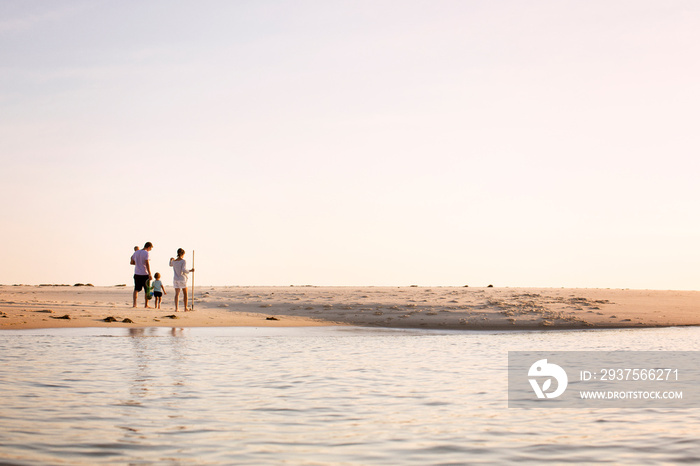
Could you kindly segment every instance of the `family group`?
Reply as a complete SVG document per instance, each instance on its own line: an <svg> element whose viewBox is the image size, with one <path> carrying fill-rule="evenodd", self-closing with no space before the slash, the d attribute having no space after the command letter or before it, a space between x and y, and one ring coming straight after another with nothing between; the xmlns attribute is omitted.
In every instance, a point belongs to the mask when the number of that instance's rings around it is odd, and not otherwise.
<svg viewBox="0 0 700 466"><path fill-rule="evenodd" d="M134 275L133 307L136 308L137 304L138 293L143 290L145 291L145 307L150 308L148 302L150 298L148 290L149 285L153 287L153 295L155 298L155 307L160 309L163 294L167 294L165 287L160 280L160 273L156 273L152 276L150 265L150 252L153 248L152 242L146 242L143 248L134 247L134 252L131 257L130 264L135 266ZM177 258L170 258L169 264L173 269L174 273L173 282L173 287L175 290L175 311L178 311L180 293L183 293L185 311L191 311L187 306L188 302L187 280L189 272L194 272L194 268L188 270L184 258L185 252L181 247L177 251ZM151 284L154 277L156 279Z"/></svg>

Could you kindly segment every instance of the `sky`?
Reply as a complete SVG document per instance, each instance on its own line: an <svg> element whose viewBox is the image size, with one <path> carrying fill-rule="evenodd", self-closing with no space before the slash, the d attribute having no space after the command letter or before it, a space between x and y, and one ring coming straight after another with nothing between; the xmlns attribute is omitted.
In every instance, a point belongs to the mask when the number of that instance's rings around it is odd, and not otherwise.
<svg viewBox="0 0 700 466"><path fill-rule="evenodd" d="M172 274L167 262L181 246L190 265L194 250L197 285L497 286L698 289L700 278L699 214L700 2L671 0L589 1L359 0L199 1L0 0L0 195L2 210L0 284L132 284L132 248L152 241L151 266L168 282Z"/></svg>

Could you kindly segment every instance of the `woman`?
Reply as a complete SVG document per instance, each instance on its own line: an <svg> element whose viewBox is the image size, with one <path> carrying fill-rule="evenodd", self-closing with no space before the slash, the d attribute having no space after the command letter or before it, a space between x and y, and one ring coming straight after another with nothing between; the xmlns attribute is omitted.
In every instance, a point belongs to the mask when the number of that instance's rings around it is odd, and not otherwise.
<svg viewBox="0 0 700 466"><path fill-rule="evenodd" d="M183 290L184 297L185 311L191 311L187 306L188 304L187 281L188 277L187 274L196 270L194 268L187 271L185 258L183 258L185 252L181 247L177 251L177 259L171 258L169 264L174 270L173 286L175 290L175 311L178 312L178 308L180 291Z"/></svg>

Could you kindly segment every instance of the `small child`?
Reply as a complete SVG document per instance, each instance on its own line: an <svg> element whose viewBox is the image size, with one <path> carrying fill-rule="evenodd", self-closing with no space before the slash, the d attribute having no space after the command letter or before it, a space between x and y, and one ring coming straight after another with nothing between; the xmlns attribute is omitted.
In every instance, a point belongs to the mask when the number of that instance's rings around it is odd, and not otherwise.
<svg viewBox="0 0 700 466"><path fill-rule="evenodd" d="M155 302L155 308L161 309L161 303L163 294L166 294L164 286L160 280L161 274L157 272L154 276L155 280L152 283L153 288L154 292Z"/></svg>

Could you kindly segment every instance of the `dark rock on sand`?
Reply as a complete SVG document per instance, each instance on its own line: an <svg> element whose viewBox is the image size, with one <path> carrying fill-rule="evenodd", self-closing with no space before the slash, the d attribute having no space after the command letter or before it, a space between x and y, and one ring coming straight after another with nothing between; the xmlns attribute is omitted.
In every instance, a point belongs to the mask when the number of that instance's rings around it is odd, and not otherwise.
<svg viewBox="0 0 700 466"><path fill-rule="evenodd" d="M70 315L66 315L68 314L59 317L55 317L53 316L51 317L55 319L59 319L70 320L71 319Z"/></svg>
<svg viewBox="0 0 700 466"><path fill-rule="evenodd" d="M131 319L127 318L126 318L121 322L126 323L134 323Z"/></svg>
<svg viewBox="0 0 700 466"><path fill-rule="evenodd" d="M266 320L273 320L275 321L280 320L278 318L274 317L270 316L272 317L267 317Z"/></svg>
<svg viewBox="0 0 700 466"><path fill-rule="evenodd" d="M104 322L117 322L117 319L112 316L110 316L103 319Z"/></svg>

